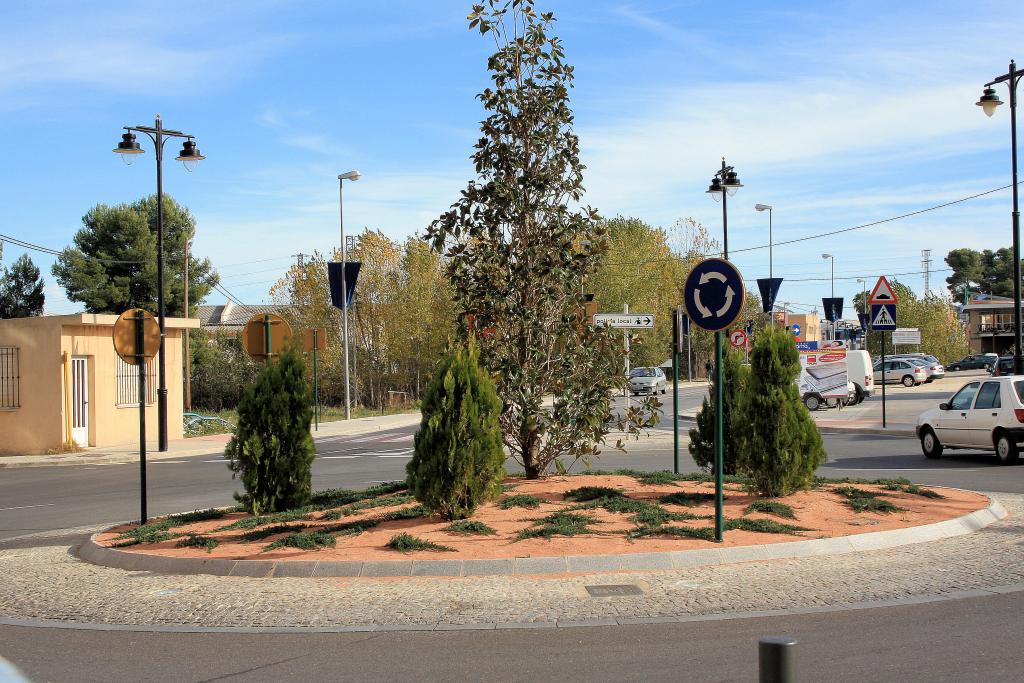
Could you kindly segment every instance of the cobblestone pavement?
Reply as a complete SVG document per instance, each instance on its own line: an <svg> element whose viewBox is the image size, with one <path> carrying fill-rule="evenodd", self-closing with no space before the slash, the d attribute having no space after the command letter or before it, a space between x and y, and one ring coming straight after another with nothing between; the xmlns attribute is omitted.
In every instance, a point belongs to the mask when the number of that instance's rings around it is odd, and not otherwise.
<svg viewBox="0 0 1024 683"><path fill-rule="evenodd" d="M605 573L544 578L529 577L358 579L255 579L202 575L180 576L126 571L84 563L69 554L68 544L96 528L74 529L0 543L0 623L40 620L141 627L354 629L537 626L670 621L704 615L736 615L770 611L829 609L883 602L973 595L972 591L1024 589L1024 495L991 494L1005 506L1009 517L965 536L878 551L678 570ZM603 598L590 597L585 587L604 584L637 584L644 592L640 595Z"/></svg>

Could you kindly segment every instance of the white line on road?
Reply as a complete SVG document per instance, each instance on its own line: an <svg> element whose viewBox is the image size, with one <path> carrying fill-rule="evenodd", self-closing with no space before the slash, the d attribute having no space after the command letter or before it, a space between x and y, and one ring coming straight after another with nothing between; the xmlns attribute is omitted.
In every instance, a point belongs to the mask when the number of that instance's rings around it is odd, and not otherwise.
<svg viewBox="0 0 1024 683"><path fill-rule="evenodd" d="M398 455L391 455L369 454L366 455L375 455L380 458L407 458L412 454L410 453L406 454Z"/></svg>
<svg viewBox="0 0 1024 683"><path fill-rule="evenodd" d="M898 471L917 472L921 471L957 473L962 472L975 472L980 470L974 469L944 468L930 468L926 467L916 468L889 468L885 467L869 468L851 468L838 465L827 469L855 471Z"/></svg>
<svg viewBox="0 0 1024 683"><path fill-rule="evenodd" d="M148 464L182 464L186 462L184 461L162 460L150 460Z"/></svg>
<svg viewBox="0 0 1024 683"><path fill-rule="evenodd" d="M357 455L342 455L340 456L320 456L320 459L357 459L363 456Z"/></svg>
<svg viewBox="0 0 1024 683"><path fill-rule="evenodd" d="M57 504L38 504L34 505L19 506L4 508L0 508L0 511L33 508L50 506L54 506Z"/></svg>

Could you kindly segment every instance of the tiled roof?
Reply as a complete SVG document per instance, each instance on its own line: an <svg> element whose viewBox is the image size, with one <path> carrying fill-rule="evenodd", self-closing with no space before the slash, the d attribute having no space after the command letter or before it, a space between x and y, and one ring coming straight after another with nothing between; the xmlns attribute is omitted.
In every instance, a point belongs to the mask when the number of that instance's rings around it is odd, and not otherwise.
<svg viewBox="0 0 1024 683"><path fill-rule="evenodd" d="M200 320L200 328L241 329L254 314L273 313L279 314L289 307L285 305L249 304L240 305L230 301L227 305L198 305L197 316Z"/></svg>

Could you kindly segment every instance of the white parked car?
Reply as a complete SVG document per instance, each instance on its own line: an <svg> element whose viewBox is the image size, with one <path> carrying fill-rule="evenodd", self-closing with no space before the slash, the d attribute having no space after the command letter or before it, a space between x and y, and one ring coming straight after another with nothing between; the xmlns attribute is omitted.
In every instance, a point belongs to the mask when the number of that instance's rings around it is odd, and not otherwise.
<svg viewBox="0 0 1024 683"><path fill-rule="evenodd" d="M648 393L655 394L659 392L663 394L667 393L667 379L665 374L660 367L640 367L634 369L630 372L629 381L630 389L633 395L637 395L641 393Z"/></svg>
<svg viewBox="0 0 1024 683"><path fill-rule="evenodd" d="M921 443L923 453L928 458L939 458L946 448L994 451L1001 463L1008 464L1018 461L1019 445L1024 439L1024 378L1009 376L973 381L965 384L949 401L919 415L916 431Z"/></svg>

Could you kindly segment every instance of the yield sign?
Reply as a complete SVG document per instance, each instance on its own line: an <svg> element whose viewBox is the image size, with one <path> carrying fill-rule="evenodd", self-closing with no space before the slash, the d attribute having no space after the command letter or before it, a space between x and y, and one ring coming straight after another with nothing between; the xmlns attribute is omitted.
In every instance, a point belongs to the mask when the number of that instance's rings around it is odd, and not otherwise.
<svg viewBox="0 0 1024 683"><path fill-rule="evenodd" d="M880 276L867 301L871 304L894 304L898 303L893 290L884 276Z"/></svg>

